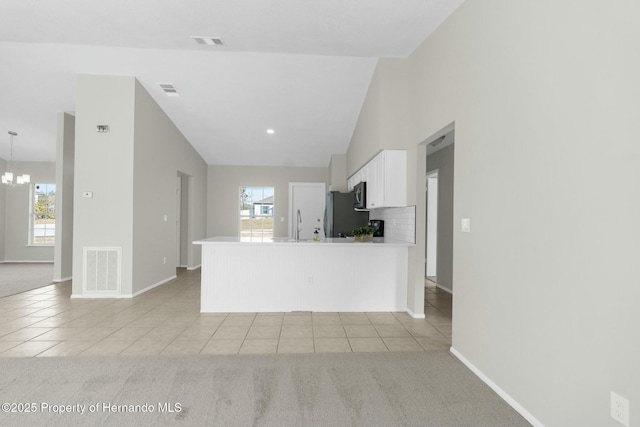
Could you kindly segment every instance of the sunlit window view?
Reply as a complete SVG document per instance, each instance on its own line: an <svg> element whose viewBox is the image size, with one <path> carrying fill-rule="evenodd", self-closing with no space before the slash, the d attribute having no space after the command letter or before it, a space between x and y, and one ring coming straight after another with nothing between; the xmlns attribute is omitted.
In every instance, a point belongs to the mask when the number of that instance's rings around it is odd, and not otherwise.
<svg viewBox="0 0 640 427"><path fill-rule="evenodd" d="M31 243L35 245L53 245L55 242L55 206L56 184L43 184L35 183L32 188L32 200Z"/></svg>
<svg viewBox="0 0 640 427"><path fill-rule="evenodd" d="M274 187L240 187L240 237L241 241L269 241L273 236L274 189Z"/></svg>

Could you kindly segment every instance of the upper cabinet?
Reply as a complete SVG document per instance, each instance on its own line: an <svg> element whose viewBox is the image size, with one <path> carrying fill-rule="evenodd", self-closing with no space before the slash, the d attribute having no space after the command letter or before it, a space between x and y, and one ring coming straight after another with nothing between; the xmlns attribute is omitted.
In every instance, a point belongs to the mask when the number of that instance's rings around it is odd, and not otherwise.
<svg viewBox="0 0 640 427"><path fill-rule="evenodd" d="M406 150L383 150L364 166L348 179L348 187L351 191L354 186L360 182L367 182L367 187L366 204L368 209L374 209L388 207L406 207L407 179Z"/></svg>

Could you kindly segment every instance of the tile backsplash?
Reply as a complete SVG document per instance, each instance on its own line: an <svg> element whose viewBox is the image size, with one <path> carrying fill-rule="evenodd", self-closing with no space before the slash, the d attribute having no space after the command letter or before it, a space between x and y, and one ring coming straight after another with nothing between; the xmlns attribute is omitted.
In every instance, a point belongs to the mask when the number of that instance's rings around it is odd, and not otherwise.
<svg viewBox="0 0 640 427"><path fill-rule="evenodd" d="M370 219L379 219L384 221L384 234L385 238L400 240L410 243L415 243L416 233L415 206L407 206L409 207L391 208L382 208L369 211L369 215Z"/></svg>

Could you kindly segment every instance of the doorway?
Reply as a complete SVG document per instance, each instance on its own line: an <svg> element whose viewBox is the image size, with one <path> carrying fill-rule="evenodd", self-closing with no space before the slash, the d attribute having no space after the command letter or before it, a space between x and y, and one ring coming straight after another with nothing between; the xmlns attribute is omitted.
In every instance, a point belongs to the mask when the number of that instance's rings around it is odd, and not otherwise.
<svg viewBox="0 0 640 427"><path fill-rule="evenodd" d="M308 240L314 238L314 232L317 228L320 238L324 238L324 217L326 201L326 183L289 182L289 238L298 238L302 240Z"/></svg>
<svg viewBox="0 0 640 427"><path fill-rule="evenodd" d="M449 293L453 293L453 245L454 219L453 215L454 205L455 133L454 125L452 124L435 134L426 143L426 159L422 159L425 163L425 208L425 277L440 289Z"/></svg>
<svg viewBox="0 0 640 427"><path fill-rule="evenodd" d="M438 220L438 169L434 171L428 172L426 178L426 198L427 202L426 213L426 233L425 240L426 244L425 253L425 276L430 280L437 284L437 262Z"/></svg>
<svg viewBox="0 0 640 427"><path fill-rule="evenodd" d="M189 219L189 191L190 177L184 173L178 172L176 180L176 267L181 268L188 268L188 247L189 235L188 231Z"/></svg>

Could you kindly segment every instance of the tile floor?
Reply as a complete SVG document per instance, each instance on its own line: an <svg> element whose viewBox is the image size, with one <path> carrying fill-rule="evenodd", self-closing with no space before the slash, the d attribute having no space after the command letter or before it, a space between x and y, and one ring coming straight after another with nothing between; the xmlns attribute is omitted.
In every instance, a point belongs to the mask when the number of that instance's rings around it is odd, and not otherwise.
<svg viewBox="0 0 640 427"><path fill-rule="evenodd" d="M414 319L405 313L376 312L372 313L320 313L316 312L199 314L200 272L180 270L177 279L132 299L70 299L71 282L53 285L0 299L0 357L93 356L117 356L288 353L420 351L450 348L452 295L438 289L430 279L425 282L425 303L426 319Z"/></svg>

